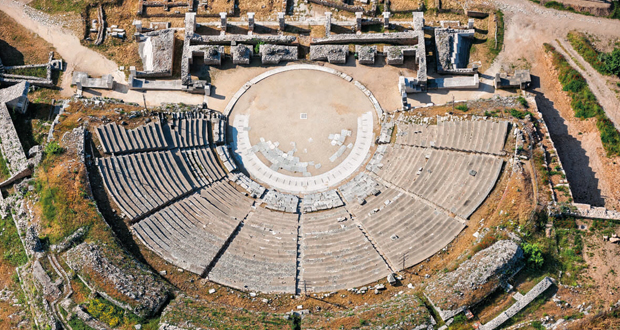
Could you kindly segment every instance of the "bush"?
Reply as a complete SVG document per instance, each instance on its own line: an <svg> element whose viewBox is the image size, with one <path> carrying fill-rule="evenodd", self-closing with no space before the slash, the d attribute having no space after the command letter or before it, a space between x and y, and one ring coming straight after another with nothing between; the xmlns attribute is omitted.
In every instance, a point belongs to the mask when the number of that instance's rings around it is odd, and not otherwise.
<svg viewBox="0 0 620 330"><path fill-rule="evenodd" d="M529 105L527 101L524 97L520 96L518 98L517 96L517 101L525 108L529 108Z"/></svg>
<svg viewBox="0 0 620 330"><path fill-rule="evenodd" d="M456 109L461 111L466 112L469 110L467 105L465 104L460 104L455 107Z"/></svg>
<svg viewBox="0 0 620 330"><path fill-rule="evenodd" d="M124 316L124 311L118 307L100 298L90 300L87 309L88 313L98 320L107 324L112 327L116 327L122 323Z"/></svg>
<svg viewBox="0 0 620 330"><path fill-rule="evenodd" d="M62 147L61 148L57 141L51 141L51 142L47 144L44 151L46 155L55 155L60 154L64 151Z"/></svg>
<svg viewBox="0 0 620 330"><path fill-rule="evenodd" d="M513 108L514 109L510 109L510 115L518 119L523 119L528 115L532 116L531 112L527 111L520 111Z"/></svg>
<svg viewBox="0 0 620 330"><path fill-rule="evenodd" d="M604 69L607 74L615 75L620 77L620 48L615 48L611 53L607 54L600 54L599 59L604 65Z"/></svg>
<svg viewBox="0 0 620 330"><path fill-rule="evenodd" d="M566 36L571 45L594 69L603 74L607 74L605 67L605 63L600 60L600 55L596 49L592 45L583 33L571 32Z"/></svg>
<svg viewBox="0 0 620 330"><path fill-rule="evenodd" d="M523 246L524 253L526 258L529 265L539 270L544 264L544 259L542 255L542 252L538 244L525 243Z"/></svg>

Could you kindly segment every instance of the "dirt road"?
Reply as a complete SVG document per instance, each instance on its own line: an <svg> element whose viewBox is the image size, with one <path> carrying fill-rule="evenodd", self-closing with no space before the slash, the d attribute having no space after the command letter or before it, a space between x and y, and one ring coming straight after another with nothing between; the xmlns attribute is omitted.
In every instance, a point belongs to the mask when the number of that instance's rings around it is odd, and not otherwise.
<svg viewBox="0 0 620 330"><path fill-rule="evenodd" d="M505 25L504 50L498 57L492 69L508 68L519 59L525 59L530 63L533 76L533 91L536 95L540 110L545 118L567 175L575 201L615 209L619 208L620 192L617 175L620 171L619 160L606 157L594 119L585 121L574 117L570 102L561 90L557 77L550 73L550 68L544 56L543 43L557 44L555 40L564 40L571 30L583 31L600 36L620 38L620 20L613 20L548 9L527 0L495 0L496 5L505 13ZM618 117L618 107L614 107L615 95L611 100L602 87L603 92L598 92L597 97L603 106L614 111L610 116ZM600 83L590 78L589 83L593 91L598 90ZM592 76L582 73L587 79Z"/></svg>

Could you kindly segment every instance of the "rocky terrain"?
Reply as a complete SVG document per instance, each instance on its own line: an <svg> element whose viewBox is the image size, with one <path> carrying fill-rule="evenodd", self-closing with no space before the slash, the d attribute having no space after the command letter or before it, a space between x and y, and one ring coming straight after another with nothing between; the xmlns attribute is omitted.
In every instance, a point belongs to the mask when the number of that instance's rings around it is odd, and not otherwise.
<svg viewBox="0 0 620 330"><path fill-rule="evenodd" d="M519 244L511 240L503 240L495 243L491 246L477 253L468 260L464 261L456 270L440 275L429 283L424 291L424 295L428 298L444 320L447 320L462 312L494 291L523 267L523 251Z"/></svg>
<svg viewBox="0 0 620 330"><path fill-rule="evenodd" d="M170 293L169 287L162 281L160 277L149 270L141 263L128 255L95 244L83 243L67 251L66 256L67 263L72 270L82 275L86 283L90 283L99 293L123 309L129 310L141 317L148 317L157 313L168 300Z"/></svg>

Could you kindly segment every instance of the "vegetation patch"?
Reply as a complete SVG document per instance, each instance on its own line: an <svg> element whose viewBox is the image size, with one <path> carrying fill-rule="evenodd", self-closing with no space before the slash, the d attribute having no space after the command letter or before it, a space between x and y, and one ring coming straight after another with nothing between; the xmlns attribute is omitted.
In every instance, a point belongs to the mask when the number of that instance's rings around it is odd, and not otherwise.
<svg viewBox="0 0 620 330"><path fill-rule="evenodd" d="M588 86L583 76L573 68L564 57L549 44L545 43L544 46L547 53L551 55L553 64L558 73L558 77L564 91L566 91L571 99L571 106L575 112L575 116L582 119L593 118L597 119L596 125L600 133L602 143L609 157L620 155L620 134L611 121L607 116Z"/></svg>
<svg viewBox="0 0 620 330"><path fill-rule="evenodd" d="M286 320L285 315L272 313L256 312L241 308L232 308L229 306L191 298L182 295L170 303L163 312L161 319L161 324L167 324L183 328L233 329L299 329L300 318L290 317Z"/></svg>
<svg viewBox="0 0 620 330"><path fill-rule="evenodd" d="M10 177L10 173L6 160L3 155L1 151L0 154L0 182L5 180L9 178Z"/></svg>
<svg viewBox="0 0 620 330"><path fill-rule="evenodd" d="M27 256L24 250L16 227L11 215L9 215L4 219L0 219L0 249L2 260L9 263L13 267L19 266L25 264L28 260Z"/></svg>
<svg viewBox="0 0 620 330"><path fill-rule="evenodd" d="M597 51L585 34L573 31L568 33L567 37L572 46L595 70L604 75L620 75L620 48L616 48L610 53L602 53Z"/></svg>
<svg viewBox="0 0 620 330"><path fill-rule="evenodd" d="M497 33L496 38L489 38L487 42L489 43L489 48L492 58L490 62L493 62L496 56L500 53L503 48L504 38L504 16L501 10L496 11L497 20L496 25L497 23Z"/></svg>

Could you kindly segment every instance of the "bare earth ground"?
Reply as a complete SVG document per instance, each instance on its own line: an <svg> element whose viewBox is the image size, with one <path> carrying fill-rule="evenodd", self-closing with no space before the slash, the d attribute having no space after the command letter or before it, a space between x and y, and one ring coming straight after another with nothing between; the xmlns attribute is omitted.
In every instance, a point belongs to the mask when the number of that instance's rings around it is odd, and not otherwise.
<svg viewBox="0 0 620 330"><path fill-rule="evenodd" d="M585 121L575 118L569 102L561 89L556 75L549 74L550 67L544 56L542 44L546 42L552 43L557 39L563 39L570 30L587 31L593 34L617 38L620 34L620 21L593 17L547 9L525 0L519 1L495 0L499 7L504 11L506 28L505 37L505 49L497 58L496 65L512 63L523 57L532 65L532 73L536 76L533 82L538 99L542 101L540 110L548 123L551 135L555 142L576 202L589 203L615 209L620 207L620 194L618 176L620 169L617 159L607 158L601 143L599 133L593 120ZM604 108L608 113L619 110Z"/></svg>
<svg viewBox="0 0 620 330"><path fill-rule="evenodd" d="M568 98L562 90L555 73L549 73L552 67L545 57L541 56L540 61L534 66L542 66L537 98L540 102L540 110L544 117L565 169L576 202L586 203L615 209L619 208L620 188L618 178L620 171L620 165L617 160L606 157L594 119L582 120L575 117Z"/></svg>
<svg viewBox="0 0 620 330"><path fill-rule="evenodd" d="M351 150L350 148L333 163L329 159L341 146L331 144L328 138L329 134L339 134L343 128L352 132L351 136L347 137L343 145L354 143L357 136L357 119L365 112L375 113L371 102L357 87L337 76L317 71L300 70L281 73L270 77L253 86L238 100L231 116L232 121L236 114L249 114L250 140L253 145L259 144L261 138L266 141L279 142L279 149L285 152L293 149L292 142L297 150L294 156L299 157L301 162L313 162L322 166L318 169L309 165L308 170L313 176L327 172L339 164L347 157ZM281 169L280 172L287 175L300 176L302 173L292 173ZM300 119L300 113L307 113L307 119ZM271 163L259 156L268 167Z"/></svg>

